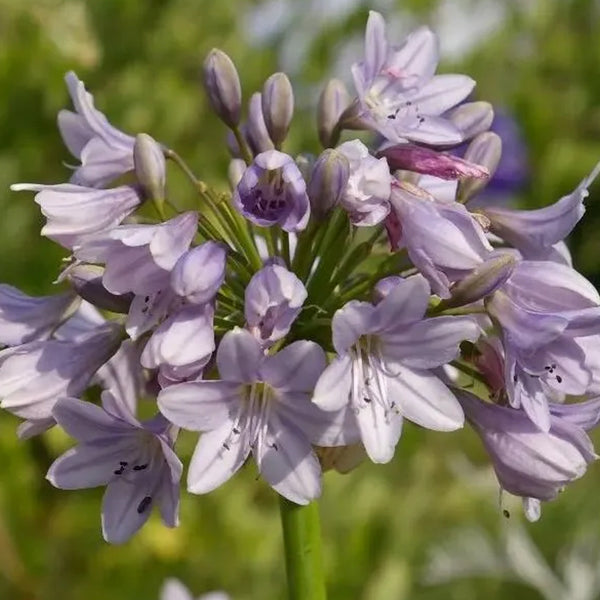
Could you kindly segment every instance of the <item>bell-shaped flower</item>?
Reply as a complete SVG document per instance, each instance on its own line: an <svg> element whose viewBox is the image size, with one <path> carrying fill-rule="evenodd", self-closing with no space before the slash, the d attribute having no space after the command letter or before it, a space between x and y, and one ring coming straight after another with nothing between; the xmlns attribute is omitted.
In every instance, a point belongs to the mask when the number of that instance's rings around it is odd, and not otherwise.
<svg viewBox="0 0 600 600"><path fill-rule="evenodd" d="M179 484L183 466L173 450L175 438L173 426L160 414L148 421L138 421L127 402L105 390L102 394L102 407L67 396L57 400L52 415L68 434L78 440L79 444L62 455L51 466L46 477L55 487L69 490L107 486L102 503L102 532L106 541L116 544L124 543L145 524L154 506L158 506L163 522L170 527L178 526Z"/></svg>
<svg viewBox="0 0 600 600"><path fill-rule="evenodd" d="M531 210L519 210L497 205L483 205L481 211L490 221L490 230L520 251L524 258L535 260L545 260L552 254L554 245L566 238L585 213L584 201L589 195L588 189L600 171L599 162L589 176L584 179L576 189L553 204L543 208Z"/></svg>
<svg viewBox="0 0 600 600"><path fill-rule="evenodd" d="M186 587L178 580L173 578L169 578L164 583L161 589L160 600L195 600L194 597ZM197 600L231 600L225 592L215 591L198 597Z"/></svg>
<svg viewBox="0 0 600 600"><path fill-rule="evenodd" d="M543 261L521 261L515 267L507 282L486 301L486 308L502 329L505 354L505 375L506 389L511 405L516 408L522 407L531 420L543 431L548 431L550 426L550 414L548 398L555 394L582 395L600 375L600 365L590 361L583 342L597 339L600 332L600 297L592 285L583 277L566 265Z"/></svg>
<svg viewBox="0 0 600 600"><path fill-rule="evenodd" d="M407 140L433 145L440 144L448 145L461 143L464 134L450 119L442 115L457 105L469 95L475 85L472 79L463 75L434 75L439 58L438 42L434 34L426 26L414 31L401 46L393 46L387 41L385 21L379 13L371 11L366 27L364 60L353 65L352 72L360 104L360 118L386 138L395 143Z"/></svg>
<svg viewBox="0 0 600 600"><path fill-rule="evenodd" d="M300 312L307 295L305 287L295 274L281 266L273 264L265 267L256 273L249 282L245 292L245 298L244 311L247 327L263 345L269 345L282 338L288 333L292 324Z"/></svg>
<svg viewBox="0 0 600 600"><path fill-rule="evenodd" d="M469 392L458 390L457 395L468 421L480 436L490 457L501 488L515 495L545 501L554 499L566 485L582 476L590 463L598 458L586 430L596 426L600 417L600 403L598 399L572 404L555 404L551 406L550 426L547 432L538 430L523 411L484 402Z"/></svg>
<svg viewBox="0 0 600 600"><path fill-rule="evenodd" d="M367 302L351 301L335 313L332 323L334 347L338 355L319 378L313 398L317 406L326 410L337 410L349 405L357 421L364 447L372 461L381 463L390 462L401 433L403 418L433 430L448 431L460 428L463 424L463 413L453 394L431 370L452 361L458 354L460 343L465 340L474 341L480 334L480 328L471 317L457 317L447 316L424 319L430 295L429 285L422 276L418 275L401 281L375 306Z"/></svg>
<svg viewBox="0 0 600 600"><path fill-rule="evenodd" d="M264 227L278 225L288 232L302 231L307 225L310 215L310 205L305 182L300 171L290 155L275 150L260 153L245 171L233 195L233 203L242 215L255 224Z"/></svg>
<svg viewBox="0 0 600 600"><path fill-rule="evenodd" d="M244 463L251 452L254 456L260 473L277 492L294 502L304 505L319 496L321 489L321 468L310 443L326 446L345 445L356 441L356 431L349 422L348 413L341 411L329 413L320 410L310 400L314 386L326 363L324 352L317 344L307 341L294 342L276 354L266 356L261 345L248 331L237 328L225 334L217 351L216 362L221 379L192 382L170 386L158 395L159 409L169 420L185 429L204 432L197 445L188 472L188 491L201 494L211 491L229 479Z"/></svg>
<svg viewBox="0 0 600 600"><path fill-rule="evenodd" d="M400 181L395 181L392 187L391 200L395 217L398 221L400 237L399 243L405 247L411 260L415 266L429 281L433 292L443 298L450 298L449 289L451 282L462 279L487 258L492 250L481 227L473 218L464 206L456 202L447 202L439 201L419 187Z"/></svg>
<svg viewBox="0 0 600 600"><path fill-rule="evenodd" d="M392 181L388 164L384 158L378 159L371 155L365 145L357 139L341 144L337 149L349 162L349 175L346 188L340 199L342 205L348 213L353 224L359 226L370 226L375 225L383 221L390 211L390 196Z"/></svg>
<svg viewBox="0 0 600 600"><path fill-rule="evenodd" d="M168 285L170 273L177 261L188 249L197 231L197 214L193 212L185 212L163 223L156 225L135 224L131 225L121 225L109 231L94 237L75 249L75 256L85 262L104 264L103 284L108 291L114 294L122 294L130 292L140 295L156 292Z"/></svg>
<svg viewBox="0 0 600 600"><path fill-rule="evenodd" d="M7 346L16 346L37 340L46 339L72 311L76 310L79 300L72 292L68 292L49 296L32 297L14 287L6 284L0 284L0 345Z"/></svg>
<svg viewBox="0 0 600 600"><path fill-rule="evenodd" d="M95 108L92 95L86 91L84 85L72 71L64 77L76 112L68 110L61 110L58 115L58 125L62 138L72 155L81 161L81 166L77 167L71 178L71 182L78 185L93 187L101 187L134 168L133 154L134 138L118 130L110 124L104 114Z"/></svg>
<svg viewBox="0 0 600 600"><path fill-rule="evenodd" d="M36 184L15 184L10 187L14 191L28 190L37 192L35 199L47 221L41 231L43 235L71 250L87 236L115 228L143 202L138 190L131 186L124 186L108 189L97 189L71 184L46 185Z"/></svg>
<svg viewBox="0 0 600 600"><path fill-rule="evenodd" d="M53 407L58 397L65 395L79 396L88 386L92 378L101 366L109 360L119 347L120 329L112 325L107 324L86 335L79 336L74 340L59 340L35 341L0 351L0 387L1 407L18 416L28 419L45 419L51 416Z"/></svg>

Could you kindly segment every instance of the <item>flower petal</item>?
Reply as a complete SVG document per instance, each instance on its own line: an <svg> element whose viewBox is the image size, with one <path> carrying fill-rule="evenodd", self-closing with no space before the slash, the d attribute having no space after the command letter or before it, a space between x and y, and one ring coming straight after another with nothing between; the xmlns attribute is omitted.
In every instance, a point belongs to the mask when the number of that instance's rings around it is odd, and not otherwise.
<svg viewBox="0 0 600 600"><path fill-rule="evenodd" d="M217 365L221 378L228 381L250 383L257 380L260 366L264 357L262 349L259 343L253 335L247 331L237 327L225 334L218 348L216 358Z"/></svg>

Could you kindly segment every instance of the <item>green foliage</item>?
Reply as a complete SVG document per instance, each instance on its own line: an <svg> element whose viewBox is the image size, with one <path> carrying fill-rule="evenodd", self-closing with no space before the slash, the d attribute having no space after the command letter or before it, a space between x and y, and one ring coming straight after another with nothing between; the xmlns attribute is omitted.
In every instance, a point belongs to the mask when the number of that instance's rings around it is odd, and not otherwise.
<svg viewBox="0 0 600 600"><path fill-rule="evenodd" d="M202 58L213 45L225 49L239 66L246 96L259 89L267 76L278 68L278 39L269 47L251 48L244 37L244 12L254 3L171 0L38 0L31 2L0 0L0 90L0 189L0 278L35 294L51 290L62 250L39 236L41 217L29 195L9 193L9 184L22 181L61 182L67 179L70 159L55 128L56 112L69 103L61 76L73 68L93 92L98 105L116 126L132 133L146 131L179 151L205 180L224 188L228 156L222 143L225 128L211 115L198 83ZM121 600L155 598L165 576L179 576L195 593L224 588L237 600L281 598L284 594L283 557L276 498L248 466L232 481L206 497L183 495L180 529L166 530L155 517L129 545L111 548L101 540L99 511L102 491L60 492L43 481L48 464L71 443L59 430L26 444L15 439L16 420L5 414L0 421L0 455L4 458L0 490L0 598L15 600ZM493 533L506 525L496 505L496 489L477 440L469 433L435 434L407 425L394 462L386 466L363 465L348 475L326 474L322 505L324 549L331 600L469 599L499 597L532 598L531 589L490 579L467 579L440 587L424 587L421 577L429 550L455 526L481 524ZM597 42L598 8L593 0L546 0L528 10L507 1L508 18L459 63L444 68L469 73L478 81L477 96L512 110L524 129L531 154L531 185L522 198L523 205L544 205L573 189L600 157L600 46ZM541 522L529 529L550 563L579 530L599 530L597 496L600 484L598 468L592 467L587 476L546 509ZM309 91L326 75L340 41L363 30L364 6L318 36L294 85ZM600 282L599 192L592 191L587 214L572 240L576 262L587 275ZM312 113L296 115L290 149L317 148ZM180 207L191 201L187 182L173 171L168 182L171 199ZM437 1L402 3L424 20ZM185 434L177 447L187 460L196 440ZM518 506L510 506L513 519L521 519Z"/></svg>

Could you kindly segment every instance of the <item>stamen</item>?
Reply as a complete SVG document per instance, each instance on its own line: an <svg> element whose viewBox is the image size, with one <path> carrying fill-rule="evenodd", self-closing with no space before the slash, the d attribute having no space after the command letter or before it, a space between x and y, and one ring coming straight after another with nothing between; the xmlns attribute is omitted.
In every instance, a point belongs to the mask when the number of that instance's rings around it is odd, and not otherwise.
<svg viewBox="0 0 600 600"><path fill-rule="evenodd" d="M138 505L137 510L138 514L142 514L144 512L148 509L152 502L152 498L151 496L147 496L142 499L142 500Z"/></svg>

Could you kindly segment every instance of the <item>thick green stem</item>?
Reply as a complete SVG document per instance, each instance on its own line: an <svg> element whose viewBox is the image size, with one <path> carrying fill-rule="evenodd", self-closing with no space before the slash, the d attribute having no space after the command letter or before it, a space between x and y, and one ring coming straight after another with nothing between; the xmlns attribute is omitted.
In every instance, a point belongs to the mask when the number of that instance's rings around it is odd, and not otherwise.
<svg viewBox="0 0 600 600"><path fill-rule="evenodd" d="M280 510L284 541L289 600L326 600L326 592L321 551L321 539L319 513L317 502L313 502L305 506L298 505L280 496Z"/></svg>

